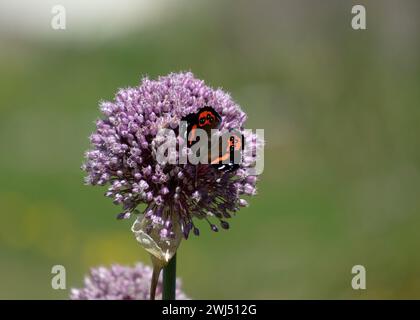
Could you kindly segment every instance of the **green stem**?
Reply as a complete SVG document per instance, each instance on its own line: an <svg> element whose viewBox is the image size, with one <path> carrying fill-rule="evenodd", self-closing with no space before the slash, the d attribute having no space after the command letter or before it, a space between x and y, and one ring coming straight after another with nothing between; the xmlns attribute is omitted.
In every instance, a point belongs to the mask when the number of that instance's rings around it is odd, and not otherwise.
<svg viewBox="0 0 420 320"><path fill-rule="evenodd" d="M169 262L167 266L163 268L163 290L162 299L165 300L175 300L176 280L176 253Z"/></svg>

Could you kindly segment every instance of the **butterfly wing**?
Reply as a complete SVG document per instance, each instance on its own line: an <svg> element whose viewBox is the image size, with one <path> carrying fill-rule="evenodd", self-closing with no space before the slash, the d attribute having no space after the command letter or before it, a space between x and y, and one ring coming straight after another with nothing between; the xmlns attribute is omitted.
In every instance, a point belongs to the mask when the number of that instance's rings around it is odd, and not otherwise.
<svg viewBox="0 0 420 320"><path fill-rule="evenodd" d="M186 117L182 118L182 120L187 122L187 130L186 134L187 142L188 147L191 147L197 140L196 130L199 129L205 130L210 140L211 130L214 129L218 129L222 120L220 115L210 106L202 107L197 113L187 115Z"/></svg>
<svg viewBox="0 0 420 320"><path fill-rule="evenodd" d="M242 160L242 153L244 149L244 136L240 131L236 130L229 130L228 134L222 135L221 140L219 143L219 156L215 158L210 163L215 166L219 170L231 172L239 168L240 164ZM223 138L226 141L223 144Z"/></svg>
<svg viewBox="0 0 420 320"><path fill-rule="evenodd" d="M187 116L181 119L187 122L187 127L185 139L187 140L187 146L190 147L198 141L196 131L198 128L206 131L208 138L209 148L208 159L208 163L212 164L217 170L225 171L229 172L237 169L242 159L242 152L244 148L244 137L240 131L236 130L230 130L228 134L222 135L221 137L212 135L211 130L219 128L222 121L221 117L210 105L202 108L196 113L187 115Z"/></svg>

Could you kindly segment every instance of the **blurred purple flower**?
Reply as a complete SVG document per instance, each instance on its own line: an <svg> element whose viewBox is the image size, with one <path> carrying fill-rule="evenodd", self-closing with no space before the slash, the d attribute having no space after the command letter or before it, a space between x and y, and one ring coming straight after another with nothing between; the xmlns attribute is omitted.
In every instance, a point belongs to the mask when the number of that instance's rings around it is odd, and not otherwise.
<svg viewBox="0 0 420 320"><path fill-rule="evenodd" d="M80 289L71 289L70 300L149 300L150 282L152 275L152 268L139 263L133 267L130 267L118 265L114 265L109 268L101 267L91 269L89 275L85 277L84 283L84 287ZM180 290L180 280L177 281L176 296L176 300L183 300L190 299ZM155 297L161 300L162 290L162 280L160 276Z"/></svg>
<svg viewBox="0 0 420 320"><path fill-rule="evenodd" d="M194 224L193 217L206 220L213 231L218 231L218 227L209 220L210 216L217 218L221 227L228 230L229 225L225 220L233 215L240 207L248 205L246 200L240 198L241 195L255 195L256 176L247 176L245 168L253 166L254 157L245 157L239 168L234 172L224 172L216 169L210 165L174 164L159 164L156 160L153 150L157 143L156 134L162 128L177 129L181 118L206 106L212 106L222 117L221 129L236 129L243 130L246 115L228 94L219 89L215 90L205 85L204 81L194 78L193 73L173 73L155 80L144 78L138 87L119 90L113 102L101 102L101 110L105 117L96 121L96 132L91 135L92 149L86 153L86 161L82 168L87 172L86 183L93 185L109 185L106 196L112 198L115 204L122 204L123 210L117 218L129 218L132 213L138 213L136 209L139 204L145 203L144 217L149 221L146 233L157 232L162 239L173 239L177 227L186 239L191 231L196 235L200 233ZM245 134L245 148L256 148L258 143L255 134Z"/></svg>

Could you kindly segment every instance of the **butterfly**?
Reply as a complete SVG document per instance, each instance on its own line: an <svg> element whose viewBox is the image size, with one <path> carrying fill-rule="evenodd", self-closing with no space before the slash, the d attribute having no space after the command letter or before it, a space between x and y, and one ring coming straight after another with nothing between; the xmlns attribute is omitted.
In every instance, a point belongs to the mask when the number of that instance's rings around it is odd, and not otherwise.
<svg viewBox="0 0 420 320"><path fill-rule="evenodd" d="M192 113L180 119L187 122L187 128L185 137L189 148L199 141L199 137L197 135L197 129L202 129L207 133L208 141L208 162L214 167L219 170L230 172L239 168L239 164L242 158L242 153L244 146L244 138L240 131L235 129L226 132L219 136L211 133L212 129L219 129L223 118L210 106L205 106L196 113Z"/></svg>

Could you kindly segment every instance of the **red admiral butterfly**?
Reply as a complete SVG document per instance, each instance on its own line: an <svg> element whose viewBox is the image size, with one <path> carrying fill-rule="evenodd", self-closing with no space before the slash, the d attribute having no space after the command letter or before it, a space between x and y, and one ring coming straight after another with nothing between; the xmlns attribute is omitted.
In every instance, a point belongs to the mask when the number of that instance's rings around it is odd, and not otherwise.
<svg viewBox="0 0 420 320"><path fill-rule="evenodd" d="M213 129L219 129L222 120L221 116L211 107L207 106L202 108L196 113L190 114L180 120L187 122L187 128L186 132L187 146L190 147L195 144L198 140L196 133L196 129L202 129L207 133L209 146L208 150L211 150L208 155L208 162L213 166L219 170L228 171L233 171L237 169L242 158L242 151L244 148L244 136L237 130L230 130L227 134L223 134L219 137L212 136L211 131ZM217 147L218 152L214 151L215 147Z"/></svg>

